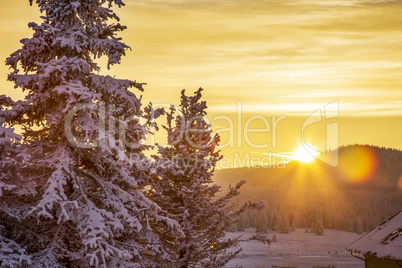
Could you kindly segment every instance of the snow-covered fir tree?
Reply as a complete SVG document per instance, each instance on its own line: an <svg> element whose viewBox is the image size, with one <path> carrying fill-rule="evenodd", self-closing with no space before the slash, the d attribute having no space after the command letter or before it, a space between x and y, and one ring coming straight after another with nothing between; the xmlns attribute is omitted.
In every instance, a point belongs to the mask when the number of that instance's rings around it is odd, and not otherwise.
<svg viewBox="0 0 402 268"><path fill-rule="evenodd" d="M171 253L174 257L174 267L218 267L222 266L232 259L240 250L229 250L229 248L238 245L238 238L234 239L224 238L224 231L234 223L242 212L249 207L258 205L250 202L245 204L238 209L230 202L232 198L239 194L239 190L244 181L231 188L225 195L218 196L221 187L213 184L212 178L215 167L221 157L217 148L219 140L219 135L213 136L210 125L205 121L206 109L206 102L201 100L201 88L192 96L187 96L183 89L179 109L172 107L167 115L167 126L164 126L168 134L168 141L167 146L159 146L158 155L155 156L154 169L155 178L152 189L149 194L151 199L157 203L167 214L166 216L179 222L184 233L184 237L173 237L160 230L160 237L169 247Z"/></svg>
<svg viewBox="0 0 402 268"><path fill-rule="evenodd" d="M6 123L5 118L5 113L9 108L13 106L14 102L10 98L0 94L0 197L4 196L3 195L3 191L11 190L17 186L11 181L14 177L18 175L17 172L15 163L16 163L18 155L23 152L19 148L15 146L21 139L21 136L14 133L14 128L12 128Z"/></svg>
<svg viewBox="0 0 402 268"><path fill-rule="evenodd" d="M324 228L323 221L322 217L317 216L315 224L315 228L314 233L315 231L316 235L324 235Z"/></svg>
<svg viewBox="0 0 402 268"><path fill-rule="evenodd" d="M169 261L169 256L152 228L162 228L171 235L179 233L177 222L162 215L159 207L143 195L143 189L148 183L149 173L144 163L150 162L143 152L148 148L142 143L152 121L151 117L160 114L149 106L142 109L141 100L131 89L143 90L141 83L99 75L100 68L94 60L105 55L108 60L107 67L119 63L128 47L115 35L126 28L118 23L119 19L111 8L124 5L122 0L35 0L42 13L43 22L39 24L31 22L29 26L34 32L32 37L21 40L22 46L7 59L6 63L12 70L7 78L26 93L25 99L14 102L5 97L1 96L0 133L0 163L2 170L7 165L8 173L2 173L0 180L0 266L59 267L128 267L161 266L161 262ZM22 141L18 143L19 137L10 129L16 125L22 126Z"/></svg>
<svg viewBox="0 0 402 268"><path fill-rule="evenodd" d="M11 99L5 96L0 96L0 199L2 202L0 205L1 210L0 214L0 263L1 267L17 267L29 265L32 263L30 255L20 245L4 236L3 235L5 227L2 223L7 220L7 214L2 211L7 211L6 208L7 203L12 203L14 200L7 195L11 191L15 191L22 186L16 184L15 178L19 176L18 171L17 158L23 152L15 145L20 141L21 137L14 133L14 129L8 126L5 121L4 113L6 109L11 107L14 103Z"/></svg>

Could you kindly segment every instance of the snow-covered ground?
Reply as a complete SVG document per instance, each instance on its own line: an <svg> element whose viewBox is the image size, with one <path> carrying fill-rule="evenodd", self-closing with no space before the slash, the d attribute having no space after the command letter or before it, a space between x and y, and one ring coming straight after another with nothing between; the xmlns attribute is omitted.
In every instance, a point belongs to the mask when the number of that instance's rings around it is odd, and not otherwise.
<svg viewBox="0 0 402 268"><path fill-rule="evenodd" d="M272 267L272 265L287 266L302 268L335 265L336 268L364 268L364 261L358 259L346 254L344 250L345 247L362 236L354 233L326 229L324 236L318 236L313 233L305 233L305 229L296 229L295 232L288 234L282 234L271 232L266 235L271 239L275 233L278 242L273 242L270 246L254 240L246 242L241 242L240 245L243 249L240 253L238 257L230 262L226 267L234 267L238 264L246 268L261 268ZM255 228L248 228L245 232L227 233L228 238L241 235L243 240L255 235Z"/></svg>

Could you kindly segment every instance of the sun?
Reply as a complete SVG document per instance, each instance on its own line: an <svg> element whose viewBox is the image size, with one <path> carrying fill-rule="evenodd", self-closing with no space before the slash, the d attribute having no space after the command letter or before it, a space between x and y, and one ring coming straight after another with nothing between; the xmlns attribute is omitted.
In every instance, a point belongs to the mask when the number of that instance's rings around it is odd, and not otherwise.
<svg viewBox="0 0 402 268"><path fill-rule="evenodd" d="M308 146L306 146L300 145L297 149L294 154L294 159L297 161L305 163L309 163L315 160L317 155L319 154L316 150Z"/></svg>

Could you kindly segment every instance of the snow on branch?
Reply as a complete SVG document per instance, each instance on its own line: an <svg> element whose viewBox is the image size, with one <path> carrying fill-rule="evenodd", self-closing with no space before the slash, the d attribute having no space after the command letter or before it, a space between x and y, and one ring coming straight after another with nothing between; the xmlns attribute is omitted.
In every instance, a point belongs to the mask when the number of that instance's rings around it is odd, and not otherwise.
<svg viewBox="0 0 402 268"><path fill-rule="evenodd" d="M32 263L32 259L30 255L28 254L24 248L23 248L18 244L13 241L6 238L1 235L0 236L0 256L1 266L4 267L21 267L26 265L30 265Z"/></svg>

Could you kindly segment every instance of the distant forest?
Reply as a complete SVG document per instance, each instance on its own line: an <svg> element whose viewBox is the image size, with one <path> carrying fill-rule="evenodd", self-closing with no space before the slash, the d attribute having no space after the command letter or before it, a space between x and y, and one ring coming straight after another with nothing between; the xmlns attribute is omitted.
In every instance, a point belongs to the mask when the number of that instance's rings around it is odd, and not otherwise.
<svg viewBox="0 0 402 268"><path fill-rule="evenodd" d="M238 181L247 180L236 200L237 203L242 203L248 200L256 201L263 200L267 207L260 211L249 211L242 215L237 223L230 228L231 231L240 231L248 227L255 227L259 233L270 230L287 233L295 228L306 228L306 231L322 234L324 228L335 229L360 233L366 232L374 228L390 217L402 210L402 151L365 145L353 145L340 148L334 151L326 152L327 156L332 157L338 154L339 163L337 167L332 167L318 160L307 164L294 161L289 162L284 169L262 167L219 170L215 172L214 181L225 189L230 185L234 186Z"/></svg>

